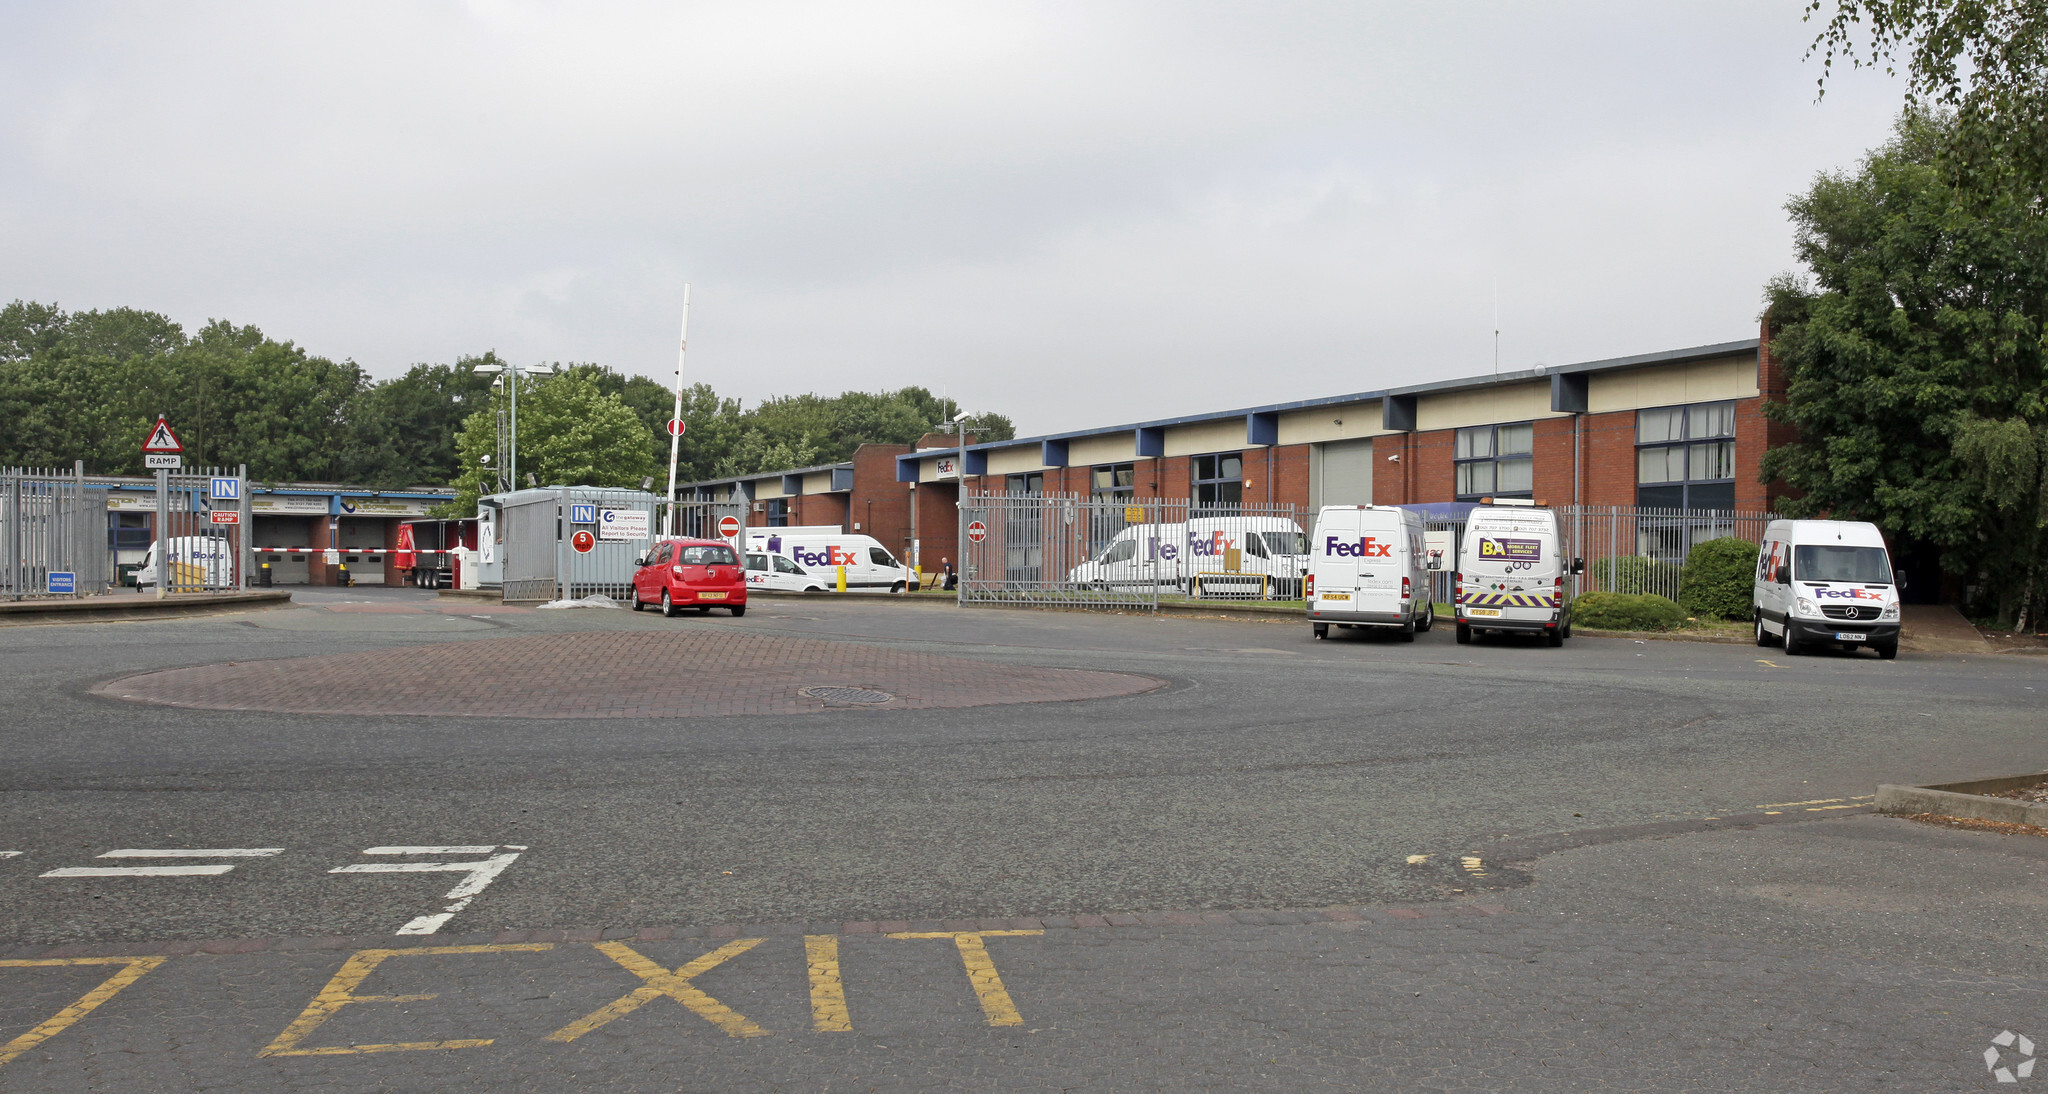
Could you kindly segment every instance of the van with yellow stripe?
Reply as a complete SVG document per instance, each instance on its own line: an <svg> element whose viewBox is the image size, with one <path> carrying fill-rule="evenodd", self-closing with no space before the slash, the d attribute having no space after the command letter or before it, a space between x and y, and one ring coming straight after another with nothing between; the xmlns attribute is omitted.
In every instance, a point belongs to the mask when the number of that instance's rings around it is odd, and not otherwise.
<svg viewBox="0 0 2048 1094"><path fill-rule="evenodd" d="M1536 503L1488 502L1472 509L1467 519L1457 570L1453 576L1456 641L1466 645L1480 632L1540 634L1553 646L1561 646L1571 633L1570 604L1565 577L1583 571L1582 562L1564 559L1555 512Z"/></svg>

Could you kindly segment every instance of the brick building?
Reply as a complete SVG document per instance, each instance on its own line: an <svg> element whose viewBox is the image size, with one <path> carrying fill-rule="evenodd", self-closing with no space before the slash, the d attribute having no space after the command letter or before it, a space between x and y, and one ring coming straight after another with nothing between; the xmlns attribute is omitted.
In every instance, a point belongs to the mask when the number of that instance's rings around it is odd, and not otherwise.
<svg viewBox="0 0 2048 1094"><path fill-rule="evenodd" d="M962 476L970 491L1077 494L1105 498L1186 499L1200 503L1399 504L1524 497L1549 503L1758 511L1770 508L1771 490L1758 480L1762 453L1785 429L1764 419L1761 406L1783 388L1759 338L1670 351L1001 441L970 442L963 451L949 435L929 435L916 446L867 445L848 463L690 485L684 498L749 500L749 525L836 524L868 533L929 570L957 554L955 508Z"/></svg>

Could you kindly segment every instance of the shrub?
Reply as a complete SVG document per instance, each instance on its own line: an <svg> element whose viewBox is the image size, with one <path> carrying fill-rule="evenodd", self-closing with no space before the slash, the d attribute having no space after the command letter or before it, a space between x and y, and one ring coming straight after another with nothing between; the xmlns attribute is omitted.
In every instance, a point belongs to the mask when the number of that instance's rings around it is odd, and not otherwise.
<svg viewBox="0 0 2048 1094"><path fill-rule="evenodd" d="M1752 612L1754 579L1759 550L1757 545L1735 537L1722 537L1699 543L1691 549L1683 569L1678 601L1688 612L1699 617L1723 619L1749 619Z"/></svg>
<svg viewBox="0 0 2048 1094"><path fill-rule="evenodd" d="M1657 561L1645 556L1624 556L1596 560L1589 565L1593 582L1603 591L1632 595L1648 594L1659 588L1670 590L1676 588L1680 579L1678 568L1672 563Z"/></svg>
<svg viewBox="0 0 2048 1094"><path fill-rule="evenodd" d="M1666 630L1683 624L1687 617L1686 612L1674 600L1652 594L1632 594L1605 592L1589 592L1574 597L1571 602L1571 618L1575 626L1608 630Z"/></svg>

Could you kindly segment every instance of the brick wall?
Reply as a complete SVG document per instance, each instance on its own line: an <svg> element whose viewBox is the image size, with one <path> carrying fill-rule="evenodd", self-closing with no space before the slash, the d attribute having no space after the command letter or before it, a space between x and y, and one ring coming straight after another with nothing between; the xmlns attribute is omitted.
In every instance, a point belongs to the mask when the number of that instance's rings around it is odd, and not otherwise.
<svg viewBox="0 0 2048 1094"><path fill-rule="evenodd" d="M1532 427L1532 446L1533 462L1532 497L1553 506L1572 504L1573 498L1573 421L1569 418L1536 419Z"/></svg>
<svg viewBox="0 0 2048 1094"><path fill-rule="evenodd" d="M896 456L912 451L908 445L863 444L855 451L849 520L861 522L861 532L874 537L900 558L907 558L910 544L910 484L896 481Z"/></svg>

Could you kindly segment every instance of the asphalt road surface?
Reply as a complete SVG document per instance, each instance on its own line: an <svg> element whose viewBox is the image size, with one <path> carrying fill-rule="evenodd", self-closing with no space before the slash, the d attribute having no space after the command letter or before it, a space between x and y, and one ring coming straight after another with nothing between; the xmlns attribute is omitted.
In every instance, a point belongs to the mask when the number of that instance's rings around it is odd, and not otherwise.
<svg viewBox="0 0 2048 1094"><path fill-rule="evenodd" d="M1455 646L1446 626L1409 644L1358 635L1311 641L1305 624L982 610L857 598L759 599L745 618L508 609L403 590L302 591L295 608L189 620L0 628L0 1090L1547 1089L1685 1090L1982 1089L2032 1081L2026 1036L2048 1037L2048 980L2039 973L2044 843L1867 815L1875 786L2048 769L2038 658L1832 655L1796 658L1748 646L1577 637L1560 650L1514 640Z"/></svg>

